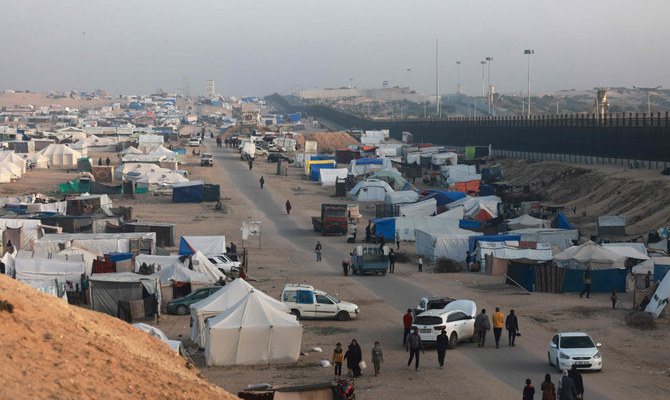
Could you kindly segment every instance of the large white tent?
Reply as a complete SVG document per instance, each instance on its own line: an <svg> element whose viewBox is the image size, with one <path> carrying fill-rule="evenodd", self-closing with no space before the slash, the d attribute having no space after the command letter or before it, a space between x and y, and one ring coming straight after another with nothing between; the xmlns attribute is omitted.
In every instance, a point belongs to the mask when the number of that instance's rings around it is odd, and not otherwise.
<svg viewBox="0 0 670 400"><path fill-rule="evenodd" d="M143 154L140 150L135 147L131 146L130 146L119 152L119 156L130 155L139 155Z"/></svg>
<svg viewBox="0 0 670 400"><path fill-rule="evenodd" d="M626 257L599 245L591 241L589 241L579 246L572 246L557 254L554 257L559 267L583 268L590 267L594 270L624 268Z"/></svg>
<svg viewBox="0 0 670 400"><path fill-rule="evenodd" d="M0 151L0 162L5 162L13 164L20 169L21 173L25 173L26 169L26 159L20 156L12 151Z"/></svg>
<svg viewBox="0 0 670 400"><path fill-rule="evenodd" d="M416 246L416 253L432 260L440 258L448 258L460 262L465 261L467 251L469 251L469 238L472 236L482 236L481 232L473 232L461 230L461 232L451 233L433 232L429 232L421 230L415 230Z"/></svg>
<svg viewBox="0 0 670 400"><path fill-rule="evenodd" d="M22 175L24 170L13 163L9 161L0 161L0 168L1 168L8 170L11 174L13 179L14 178L20 178Z"/></svg>
<svg viewBox="0 0 670 400"><path fill-rule="evenodd" d="M49 144L46 148L42 149L39 153L46 157L49 161L49 166L76 166L78 158L81 158L81 153L63 144Z"/></svg>
<svg viewBox="0 0 670 400"><path fill-rule="evenodd" d="M29 161L34 164L35 168L40 169L48 168L49 159L41 154L39 153L20 153L19 156L25 160L23 161Z"/></svg>
<svg viewBox="0 0 670 400"><path fill-rule="evenodd" d="M292 363L297 361L299 357L303 328L294 315L283 312L276 308L256 292L252 292L234 306L223 313L208 320L205 335L205 357L207 366L218 365L252 365L276 363Z"/></svg>
<svg viewBox="0 0 670 400"><path fill-rule="evenodd" d="M138 173L137 179L139 179L143 176L150 173L169 173L169 170L165 168L162 168L154 164L146 163L125 163L115 170L115 180L121 180L125 179L128 173Z"/></svg>
<svg viewBox="0 0 670 400"><path fill-rule="evenodd" d="M259 296L264 298L268 303L283 312L289 312L289 308L283 303L254 288L254 287L242 279L235 279L214 294L190 306L191 320L190 339L201 347L204 345L204 335L206 322L208 318L221 314L235 305L246 297L249 293L254 292Z"/></svg>
<svg viewBox="0 0 670 400"><path fill-rule="evenodd" d="M194 271L177 264L172 264L162 269L154 274L159 278L162 286L168 286L176 282L187 282L193 284L204 286L213 283L212 279L204 273Z"/></svg>
<svg viewBox="0 0 670 400"><path fill-rule="evenodd" d="M384 201L386 194L394 192L390 185L384 181L376 179L370 179L359 182L349 193L354 201L370 201L379 202Z"/></svg>
<svg viewBox="0 0 670 400"><path fill-rule="evenodd" d="M148 155L159 156L164 156L166 160L175 160L179 157L177 157L177 153L170 150L166 148L162 145L158 145L148 153Z"/></svg>
<svg viewBox="0 0 670 400"><path fill-rule="evenodd" d="M507 225L508 229L512 230L516 229L537 228L549 228L550 226L549 221L536 218L526 214L521 216L517 218L507 220Z"/></svg>
<svg viewBox="0 0 670 400"><path fill-rule="evenodd" d="M167 188L171 188L175 183L188 182L189 180L179 174L175 173L148 173L143 176L137 181L137 187L145 187L151 190L155 190L162 187Z"/></svg>

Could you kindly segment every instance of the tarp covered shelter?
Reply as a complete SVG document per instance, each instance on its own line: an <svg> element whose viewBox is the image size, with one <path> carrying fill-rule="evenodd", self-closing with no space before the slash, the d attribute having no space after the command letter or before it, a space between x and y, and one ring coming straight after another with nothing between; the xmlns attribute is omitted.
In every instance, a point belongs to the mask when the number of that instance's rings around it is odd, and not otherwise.
<svg viewBox="0 0 670 400"><path fill-rule="evenodd" d="M235 279L224 287L208 297L190 306L191 324L190 338L201 347L204 346L205 326L208 318L221 314L237 304L253 291L259 296L263 297L268 303L281 311L288 313L290 310L285 304L271 297L259 290L255 288L243 279Z"/></svg>
<svg viewBox="0 0 670 400"><path fill-rule="evenodd" d="M66 281L73 282L73 288L75 283L80 283L81 277L85 270L83 261L63 260L40 258L32 258L29 252L19 252L14 261L14 266L17 280L31 285L35 283L52 282L55 280L64 284ZM28 258L23 256L23 254L28 254Z"/></svg>
<svg viewBox="0 0 670 400"><path fill-rule="evenodd" d="M626 229L626 221L625 216L600 216L596 218L596 235L600 237L619 237L626 236L625 227Z"/></svg>
<svg viewBox="0 0 670 400"><path fill-rule="evenodd" d="M396 191L385 194L384 204L407 204L416 203L419 198L419 193L415 191L405 190L407 191Z"/></svg>
<svg viewBox="0 0 670 400"><path fill-rule="evenodd" d="M205 356L207 365L252 365L276 363L292 363L297 361L299 357L303 328L294 315L286 313L277 309L261 296L252 292L234 306L218 316L209 319L206 326L205 341Z"/></svg>
<svg viewBox="0 0 670 400"><path fill-rule="evenodd" d="M384 201L386 194L394 191L386 182L374 179L370 179L359 182L350 192L353 200L358 201L368 201L379 202Z"/></svg>
<svg viewBox="0 0 670 400"><path fill-rule="evenodd" d="M437 206L443 206L450 203L467 198L471 198L466 194L462 192L440 190L432 189L421 190L420 195L435 198L437 202Z"/></svg>
<svg viewBox="0 0 670 400"><path fill-rule="evenodd" d="M220 235L216 236L182 236L180 241L179 250L179 255L190 255L199 250L206 256L214 256L226 253L226 241L224 235Z"/></svg>
<svg viewBox="0 0 670 400"><path fill-rule="evenodd" d="M46 234L41 238L34 241L33 246L35 252L52 253L58 253L61 249L73 246L82 246L86 248L106 254L115 252L126 253L132 253L135 255L142 253L152 254L155 250L156 234L153 232L140 232L138 233L72 233Z"/></svg>
<svg viewBox="0 0 670 400"><path fill-rule="evenodd" d="M77 160L82 157L81 153L63 144L51 144L39 152L39 153L47 158L50 166L54 167L65 166L69 167L77 165Z"/></svg>
<svg viewBox="0 0 670 400"><path fill-rule="evenodd" d="M662 280L646 308L645 311L651 314L656 317L658 317L664 309L667 304L670 297L670 274L667 274Z"/></svg>
<svg viewBox="0 0 670 400"><path fill-rule="evenodd" d="M508 234L506 235L498 235L476 236L472 236L469 240L469 249L470 253L474 255L474 252L479 242L496 242L517 241L515 242L521 241L521 237L518 235L514 235Z"/></svg>
<svg viewBox="0 0 670 400"><path fill-rule="evenodd" d="M435 199L429 199L422 201L411 204L404 204L399 206L399 216L410 217L432 216L437 215L437 208ZM417 193L415 192L409 192L412 193Z"/></svg>
<svg viewBox="0 0 670 400"><path fill-rule="evenodd" d="M392 164L390 159L386 158L382 159L374 158L358 158L360 159L351 160L349 168L350 172L355 176L365 175L365 174L377 171L391 166Z"/></svg>
<svg viewBox="0 0 670 400"><path fill-rule="evenodd" d="M114 316L119 315L119 311L120 302L132 302L136 304L147 298L151 299L147 301L156 301L155 306L160 305L160 284L158 276L141 275L128 272L121 273L114 273L94 274L89 278L91 302L91 308L95 311L102 312ZM149 310L143 305L141 309L144 312L138 312L139 316L144 316L149 313L145 311L153 311L160 312L159 308L149 307Z"/></svg>
<svg viewBox="0 0 670 400"><path fill-rule="evenodd" d="M11 240L14 247L18 250L27 250L31 248L31 242L42 237L44 233L41 222L40 220L26 219L20 219L2 218L0 221L0 231L2 231L2 243L4 248L9 240Z"/></svg>
<svg viewBox="0 0 670 400"><path fill-rule="evenodd" d="M416 240L416 253L433 260L444 257L460 262L465 261L466 253L469 249L469 237L481 235L481 233L468 231L464 231L455 233L429 232L417 229L414 232Z"/></svg>
<svg viewBox="0 0 670 400"><path fill-rule="evenodd" d="M391 167L387 167L377 172L369 177L368 179L377 179L382 180L388 183L395 191L399 191L410 190L414 189L412 185L406 180L402 176L397 169Z"/></svg>
<svg viewBox="0 0 670 400"><path fill-rule="evenodd" d="M200 203L204 201L204 181L200 180L175 183L173 185L173 195L172 197L173 203Z"/></svg>
<svg viewBox="0 0 670 400"><path fill-rule="evenodd" d="M118 153L120 157L127 155L139 155L143 154L140 150L135 147L131 146L129 146Z"/></svg>
<svg viewBox="0 0 670 400"><path fill-rule="evenodd" d="M579 235L578 230L553 229L549 228L529 228L525 229L520 229L508 231L507 234L520 235L521 237L521 241L547 243L553 246L561 248L562 250L572 246L573 242L578 239Z"/></svg>
<svg viewBox="0 0 670 400"><path fill-rule="evenodd" d="M332 162L334 163L320 164L314 164L310 165L310 167L311 171L309 176L311 181L319 181L320 177L320 171L325 170L331 170L335 169L336 165L336 163Z"/></svg>
<svg viewBox="0 0 670 400"><path fill-rule="evenodd" d="M319 169L319 181L322 186L334 186L337 180L343 181L342 180L346 179L348 172L347 168L335 168L331 169Z"/></svg>
<svg viewBox="0 0 670 400"><path fill-rule="evenodd" d="M554 256L558 266L566 269L564 283L562 288L562 292L577 292L583 290L583 274L586 267L591 267L591 279L592 281L591 292L611 292L614 287L620 292L626 292L626 281L627 271L625 267L626 257L616 253L591 241L589 241L579 246L573 246Z"/></svg>
<svg viewBox="0 0 670 400"><path fill-rule="evenodd" d="M571 230L574 229L572 225L567 218L563 212L559 212L556 216L552 221L551 227L554 228Z"/></svg>
<svg viewBox="0 0 670 400"><path fill-rule="evenodd" d="M509 230L532 228L548 228L548 221L546 220L535 218L529 215L523 215L517 218L507 220L507 226Z"/></svg>
<svg viewBox="0 0 670 400"><path fill-rule="evenodd" d="M170 173L170 170L166 168L162 168L154 164L146 163L125 163L114 171L114 178L117 180L125 180L129 173L133 173L134 180L138 180L143 176L150 173Z"/></svg>

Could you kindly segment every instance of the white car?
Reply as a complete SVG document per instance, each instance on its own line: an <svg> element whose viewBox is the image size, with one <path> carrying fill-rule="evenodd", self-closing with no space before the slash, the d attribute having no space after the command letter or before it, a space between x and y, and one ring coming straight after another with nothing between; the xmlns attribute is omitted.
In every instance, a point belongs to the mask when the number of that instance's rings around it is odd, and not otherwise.
<svg viewBox="0 0 670 400"><path fill-rule="evenodd" d="M191 138L188 143L189 147L198 147L200 144L200 139L195 138Z"/></svg>
<svg viewBox="0 0 670 400"><path fill-rule="evenodd" d="M297 318L336 318L341 321L345 321L358 316L359 312L358 306L352 303L342 301L322 291L314 289L312 286L300 284L287 284L283 289L281 297L281 301L285 303Z"/></svg>
<svg viewBox="0 0 670 400"><path fill-rule="evenodd" d="M580 332L571 332L569 333L559 333L555 335L549 343L548 356L548 360L550 364L555 366L560 370L570 370L574 364L580 369L600 371L602 368L602 356L598 349L602 345L599 343L595 344L588 334Z"/></svg>
<svg viewBox="0 0 670 400"><path fill-rule="evenodd" d="M469 300L457 300L449 303L442 309L431 309L423 312L416 317L413 322L412 327L418 329L422 341L428 343L435 343L442 330L446 330L446 334L449 339L449 348L455 348L458 342L475 339L474 326L476 311L476 306L474 302Z"/></svg>
<svg viewBox="0 0 670 400"><path fill-rule="evenodd" d="M229 276L231 273L233 268L239 268L241 262L233 261L225 255L222 254L217 256L209 256L207 257L209 261L226 275Z"/></svg>

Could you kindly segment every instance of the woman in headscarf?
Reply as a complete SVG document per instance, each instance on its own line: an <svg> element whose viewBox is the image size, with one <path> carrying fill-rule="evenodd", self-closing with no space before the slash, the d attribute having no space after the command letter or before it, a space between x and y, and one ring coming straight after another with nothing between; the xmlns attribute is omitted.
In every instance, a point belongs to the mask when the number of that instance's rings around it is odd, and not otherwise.
<svg viewBox="0 0 670 400"><path fill-rule="evenodd" d="M348 347L348 351L346 353L344 357L347 361L347 367L351 375L355 378L361 376L361 369L359 364L362 360L362 352L361 348L355 339L354 339Z"/></svg>
<svg viewBox="0 0 670 400"><path fill-rule="evenodd" d="M285 205L286 209L288 215L290 215L290 212L292 208L291 204L289 200L287 200Z"/></svg>

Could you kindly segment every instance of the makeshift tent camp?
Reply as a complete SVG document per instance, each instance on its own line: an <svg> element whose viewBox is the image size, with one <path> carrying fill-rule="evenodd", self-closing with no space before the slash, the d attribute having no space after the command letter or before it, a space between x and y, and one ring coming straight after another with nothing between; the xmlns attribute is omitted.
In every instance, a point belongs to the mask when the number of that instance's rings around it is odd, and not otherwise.
<svg viewBox="0 0 670 400"><path fill-rule="evenodd" d="M495 276L502 276L507 274L509 260L529 265L550 262L552 259L551 247L547 244L538 242L534 248L524 247L519 246L519 242L508 241L504 242L491 242L481 241L476 249L477 253L472 255L481 262L482 267L480 272Z"/></svg>
<svg viewBox="0 0 670 400"><path fill-rule="evenodd" d="M73 245L70 247L62 250L54 254L49 255L51 258L60 259L69 259L75 256L81 257L83 259L86 276L90 276L92 272L93 261L99 257L103 257L103 253L80 245Z"/></svg>
<svg viewBox="0 0 670 400"><path fill-rule="evenodd" d="M319 169L319 181L322 186L334 186L337 180L341 181L347 178L348 171L346 168L335 168L331 169Z"/></svg>
<svg viewBox="0 0 670 400"><path fill-rule="evenodd" d="M57 253L62 249L77 245L106 254L115 252L126 253L132 253L136 255L143 253L153 254L155 250L156 234L153 232L140 232L138 233L72 233L46 234L41 238L34 241L33 246L35 252L44 253Z"/></svg>
<svg viewBox="0 0 670 400"><path fill-rule="evenodd" d="M215 282L225 276L215 265L211 263L205 255L198 250L195 254L178 256L177 255L163 256L141 254L135 257L135 261L134 270L138 273L142 264L150 265L153 264L162 268L167 268L174 264L202 274L206 275L211 282Z"/></svg>
<svg viewBox="0 0 670 400"><path fill-rule="evenodd" d="M182 345L181 341L177 340L172 340L168 339L166 335L159 329L153 326L143 323L135 323L131 325L147 333L152 336L157 338L164 342L171 348L175 351L179 353L181 345Z"/></svg>
<svg viewBox="0 0 670 400"><path fill-rule="evenodd" d="M431 189L421 190L420 194L423 196L435 198L437 202L437 207L442 206L454 202L458 200L467 199L471 198L462 192L450 191L446 191Z"/></svg>
<svg viewBox="0 0 670 400"><path fill-rule="evenodd" d="M208 320L205 330L205 356L207 365L251 365L275 363L291 363L298 360L303 328L294 316L278 310L256 292L251 292L244 299L223 313Z"/></svg>
<svg viewBox="0 0 670 400"><path fill-rule="evenodd" d="M583 273L586 267L591 267L591 279L592 281L591 292L610 292L614 287L620 292L626 292L626 279L627 271L625 268L625 263L626 257L618 254L591 241L589 241L579 246L572 246L554 256L558 266L566 269L566 273L562 290L562 292L574 292L581 291L583 287Z"/></svg>
<svg viewBox="0 0 670 400"><path fill-rule="evenodd" d="M386 193L390 193L394 191L386 182L374 179L370 179L359 182L350 192L353 200L358 201L373 201L377 202L384 201Z"/></svg>
<svg viewBox="0 0 670 400"><path fill-rule="evenodd" d="M521 241L536 242L547 243L553 246L558 247L563 250L571 246L575 240L577 240L579 235L578 230L552 229L546 228L530 228L526 229L519 229L506 232L509 234L521 236Z"/></svg>
<svg viewBox="0 0 670 400"><path fill-rule="evenodd" d="M399 215L406 217L415 217L430 216L437 215L437 210L436 203L437 203L435 199L429 199L417 203L400 205L399 208ZM410 193L416 193L415 191Z"/></svg>
<svg viewBox="0 0 670 400"><path fill-rule="evenodd" d="M24 168L22 168L9 161L0 161L0 168L4 169L9 171L11 175L11 178L20 178L25 170L25 166Z"/></svg>
<svg viewBox="0 0 670 400"><path fill-rule="evenodd" d="M112 152L116 150L117 142L111 138L107 138L103 137L101 138L94 135L91 135L87 137L78 141L70 146L72 148L85 154L82 150L86 150L96 152Z"/></svg>
<svg viewBox="0 0 670 400"><path fill-rule="evenodd" d="M165 168L162 168L154 164L142 163L125 163L114 171L114 176L116 180L125 180L129 173L134 173L134 180L138 180L143 176L149 173L168 173L171 171Z"/></svg>
<svg viewBox="0 0 670 400"><path fill-rule="evenodd" d="M337 163L335 160L329 159L321 160L311 158L313 159L307 160L305 162L305 175L310 176L312 175L312 167L315 166L322 166L329 165L331 169L332 168L336 168Z"/></svg>
<svg viewBox="0 0 670 400"><path fill-rule="evenodd" d="M214 256L226 253L226 243L224 234L217 236L182 236L180 241L179 250L179 255L190 255L199 250L206 256Z"/></svg>
<svg viewBox="0 0 670 400"><path fill-rule="evenodd" d="M460 262L465 261L466 253L469 249L469 238L474 235L481 235L481 233L468 231L455 233L429 232L417 229L414 232L416 240L416 253L434 261L439 258L448 258Z"/></svg>
<svg viewBox="0 0 670 400"><path fill-rule="evenodd" d="M55 287L56 284L62 284L68 282L73 282L73 288L75 283L80 283L81 277L85 270L83 261L46 259L42 258L32 258L32 253L28 252L20 251L15 258L14 263L15 274L16 279L29 285L39 289L50 287ZM51 294L55 294L52 290L42 290Z"/></svg>
<svg viewBox="0 0 670 400"><path fill-rule="evenodd" d="M77 165L77 160L82 157L81 153L63 144L51 144L39 152L39 153L47 158L50 166L57 167L71 167Z"/></svg>
<svg viewBox="0 0 670 400"><path fill-rule="evenodd" d="M150 191L152 191L161 188L168 188L172 187L176 183L190 182L189 180L179 174L173 173L148 173L137 180L137 187L146 187Z"/></svg>
<svg viewBox="0 0 670 400"><path fill-rule="evenodd" d="M377 171L391 166L391 160L387 158L383 159L365 158L358 158L360 159L351 160L349 168L350 172L355 176L365 175L365 174Z"/></svg>
<svg viewBox="0 0 670 400"><path fill-rule="evenodd" d="M201 287L211 286L215 282L209 276L203 273L191 270L179 264L172 264L153 274L160 279L161 287L161 306L165 307L170 300L184 296Z"/></svg>
<svg viewBox="0 0 670 400"><path fill-rule="evenodd" d="M388 205L389 204L407 204L416 203L419 198L419 193L412 191L409 190L405 191L399 191L387 193L385 196L384 203Z"/></svg>
<svg viewBox="0 0 670 400"><path fill-rule="evenodd" d="M458 165L458 158L457 153L451 152L446 152L444 153L440 153L432 154L430 162L431 162L431 165L441 166L442 165Z"/></svg>
<svg viewBox="0 0 670 400"><path fill-rule="evenodd" d="M476 173L476 169L474 165L450 165L441 167L442 184L454 189L454 190L466 193L473 191L477 192L479 189L479 183L481 179L481 175Z"/></svg>
<svg viewBox="0 0 670 400"><path fill-rule="evenodd" d="M311 171L309 176L311 181L319 181L320 173L321 170L329 170L335 169L336 163L332 162L334 163L324 164L314 164L310 165L310 167Z"/></svg>
<svg viewBox="0 0 670 400"><path fill-rule="evenodd" d="M121 302L130 302L138 305L137 309L142 311L136 311L135 306L130 306L130 309L126 311L136 317L152 316L155 312L160 314L160 310L157 306L160 302L160 285L159 278L154 276L141 275L124 271L123 273L114 273L94 274L89 277L91 302L91 308L96 311L106 313L113 316L119 316L122 306ZM141 300L143 306L139 306Z"/></svg>
<svg viewBox="0 0 670 400"><path fill-rule="evenodd" d="M532 228L547 228L548 222L549 221L536 218L529 215L523 215L517 218L507 220L507 226L509 230L521 229Z"/></svg>
<svg viewBox="0 0 670 400"><path fill-rule="evenodd" d="M221 314L237 304L253 291L259 296L263 297L269 304L281 311L288 313L290 310L285 304L256 289L251 285L242 279L235 279L214 294L190 306L191 320L191 325L190 338L201 347L205 344L205 326L208 318Z"/></svg>
<svg viewBox="0 0 670 400"><path fill-rule="evenodd" d="M138 148L142 153L147 154L158 145L163 145L164 139L162 135L141 134L138 139Z"/></svg>
<svg viewBox="0 0 670 400"><path fill-rule="evenodd" d="M378 179L387 182L395 191L414 190L413 186L403 178L401 174L396 169L392 167L388 167L381 170L370 176L368 179Z"/></svg>
<svg viewBox="0 0 670 400"><path fill-rule="evenodd" d="M172 184L173 190L173 194L172 199L173 203L200 203L204 201L204 181L200 180L195 180L197 181L180 182Z"/></svg>
<svg viewBox="0 0 670 400"><path fill-rule="evenodd" d="M521 240L521 237L518 235L512 235L508 234L506 235L498 235L476 236L472 236L469 240L469 249L470 253L474 255L476 249L479 242L503 242L510 241L517 242Z"/></svg>
<svg viewBox="0 0 670 400"><path fill-rule="evenodd" d="M128 147L118 153L120 157L127 155L139 155L143 154L140 150L135 147L131 146L129 147Z"/></svg>
<svg viewBox="0 0 670 400"><path fill-rule="evenodd" d="M40 220L24 219L18 219L2 218L0 221L0 231L2 231L2 243L4 248L10 239L12 243L17 250L27 250L31 248L31 242L42 237L44 233L41 222Z"/></svg>

